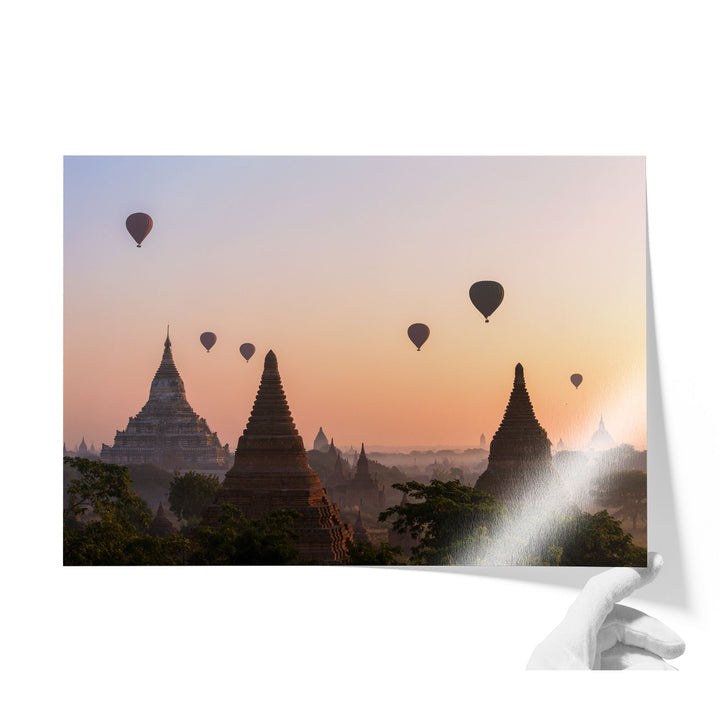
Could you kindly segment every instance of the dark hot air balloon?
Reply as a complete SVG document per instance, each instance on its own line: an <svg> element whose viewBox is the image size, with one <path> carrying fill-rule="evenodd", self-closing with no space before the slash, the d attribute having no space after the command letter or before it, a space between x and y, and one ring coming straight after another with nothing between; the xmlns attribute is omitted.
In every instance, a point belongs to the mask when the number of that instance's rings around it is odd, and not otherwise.
<svg viewBox="0 0 720 720"><path fill-rule="evenodd" d="M471 301L476 308L486 319L486 323L489 322L489 317L499 306L503 300L504 296L504 288L500 283L493 281L480 281L473 284L469 290L469 294Z"/></svg>
<svg viewBox="0 0 720 720"><path fill-rule="evenodd" d="M248 363L250 358L254 355L255 351L255 346L251 343L243 343L239 349L242 356Z"/></svg>
<svg viewBox="0 0 720 720"><path fill-rule="evenodd" d="M416 345L418 352L428 338L430 333L429 327L422 323L416 323L409 326L407 333L412 342Z"/></svg>
<svg viewBox="0 0 720 720"><path fill-rule="evenodd" d="M584 377L580 374L576 373L570 376L571 383L575 386L576 390L582 382Z"/></svg>
<svg viewBox="0 0 720 720"><path fill-rule="evenodd" d="M214 345L216 343L217 337L214 332L203 332L200 337L200 342L206 349L208 353L210 350Z"/></svg>
<svg viewBox="0 0 720 720"><path fill-rule="evenodd" d="M153 227L153 221L151 217L145 213L138 212L128 216L126 220L126 228L137 244L138 249Z"/></svg>

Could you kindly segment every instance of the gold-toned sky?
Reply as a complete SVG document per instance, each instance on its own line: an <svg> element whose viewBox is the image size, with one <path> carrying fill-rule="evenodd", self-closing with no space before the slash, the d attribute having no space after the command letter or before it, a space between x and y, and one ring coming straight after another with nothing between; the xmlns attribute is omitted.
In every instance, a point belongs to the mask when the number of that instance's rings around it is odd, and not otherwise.
<svg viewBox="0 0 720 720"><path fill-rule="evenodd" d="M645 163L643 158L279 157L69 157L65 161L64 344L64 439L70 449L80 441L109 443L145 403L169 323L174 356L192 406L233 449L249 415L267 350L274 349L296 424L308 447L321 425L337 445L477 447L483 432L489 442L503 415L517 362L522 362L537 417L553 442L581 448L596 428L601 414L614 440L646 448L645 295ZM505 299L487 324L470 302L467 291L476 280L496 280L505 287ZM139 250L125 229L125 216L138 210L151 214L155 226ZM416 321L428 324L431 336L418 353L406 335L407 326ZM208 354L198 340L203 330L216 332L218 342ZM246 364L237 349L244 342L255 343L257 354ZM585 377L577 391L568 378L577 371Z"/></svg>

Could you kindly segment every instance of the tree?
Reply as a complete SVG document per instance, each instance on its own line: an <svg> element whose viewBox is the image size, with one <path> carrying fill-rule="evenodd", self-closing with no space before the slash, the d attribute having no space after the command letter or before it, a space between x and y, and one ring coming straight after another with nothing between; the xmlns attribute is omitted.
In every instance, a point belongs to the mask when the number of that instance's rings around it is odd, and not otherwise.
<svg viewBox="0 0 720 720"><path fill-rule="evenodd" d="M213 475L205 474L189 471L182 475L176 474L170 485L169 494L169 501L170 509L179 520L184 520L190 524L197 524L203 512L215 499L220 487L220 481Z"/></svg>
<svg viewBox="0 0 720 720"><path fill-rule="evenodd" d="M344 563L350 565L372 565L376 566L387 565L398 565L397 557L403 550L398 546L391 546L386 542L381 542L377 547L366 541L356 541L351 545L349 554Z"/></svg>
<svg viewBox="0 0 720 720"><path fill-rule="evenodd" d="M409 533L413 539L419 539L418 545L411 550L411 563L416 564L440 565L475 564L484 554L490 539L489 531L505 513L504 508L490 495L454 480L446 482L435 479L427 485L413 481L392 485L396 489L407 494L409 499L420 501L393 506L380 513L379 520L383 522L396 515L392 527L395 532Z"/></svg>
<svg viewBox="0 0 720 720"><path fill-rule="evenodd" d="M628 518L632 520L632 529L636 531L638 516L646 517L647 503L647 476L645 472L638 470L631 470L608 474L596 482L594 490L595 499L609 509L615 508L613 514L623 519Z"/></svg>
<svg viewBox="0 0 720 720"><path fill-rule="evenodd" d="M581 513L568 517L557 526L550 543L563 549L558 564L565 566L618 566L643 567L647 565L647 549L634 544L631 535L623 531L619 521L603 510L595 514Z"/></svg>
<svg viewBox="0 0 720 720"><path fill-rule="evenodd" d="M126 467L78 458L64 457L64 463L77 471L77 475L68 479L65 487L66 505L64 512L64 564L101 565L128 564L127 549L130 543L146 530L151 519L150 509L142 498L132 491L130 476Z"/></svg>
<svg viewBox="0 0 720 720"><path fill-rule="evenodd" d="M262 520L254 521L246 517L240 510L229 504L223 504L220 527L218 529L201 526L192 530L190 551L188 562L194 565L280 565L293 563L298 557L297 536L292 529L293 520L301 516L296 511L284 510L276 510L270 513Z"/></svg>

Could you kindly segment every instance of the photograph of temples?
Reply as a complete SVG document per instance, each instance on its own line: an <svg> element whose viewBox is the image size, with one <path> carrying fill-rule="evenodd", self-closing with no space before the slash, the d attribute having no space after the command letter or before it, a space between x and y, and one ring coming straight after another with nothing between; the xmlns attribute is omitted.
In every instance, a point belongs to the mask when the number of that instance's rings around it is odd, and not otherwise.
<svg viewBox="0 0 720 720"><path fill-rule="evenodd" d="M202 157L66 156L64 163L64 352L63 555L65 565L442 565L645 566L647 540L647 447L645 325L645 161L637 157Z"/></svg>

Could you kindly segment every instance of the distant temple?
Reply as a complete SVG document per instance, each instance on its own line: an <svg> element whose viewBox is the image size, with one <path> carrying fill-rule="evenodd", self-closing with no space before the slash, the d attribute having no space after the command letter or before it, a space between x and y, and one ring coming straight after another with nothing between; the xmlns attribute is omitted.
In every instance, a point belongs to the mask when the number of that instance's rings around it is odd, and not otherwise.
<svg viewBox="0 0 720 720"><path fill-rule="evenodd" d="M486 438L484 432L482 435L481 433L480 443L480 447L481 449L485 449L486 447Z"/></svg>
<svg viewBox="0 0 720 720"><path fill-rule="evenodd" d="M364 524L362 519L360 510L358 510L357 518L353 526L354 536L355 541L363 541L369 543L371 542L371 537L368 530Z"/></svg>
<svg viewBox="0 0 720 720"><path fill-rule="evenodd" d="M345 465L339 455L336 460L334 469L326 480L326 485L330 498L343 509L363 508L372 511L386 509L386 498L385 489L380 484L376 476L370 474L368 461L363 444L357 462L354 475L349 478Z"/></svg>
<svg viewBox="0 0 720 720"><path fill-rule="evenodd" d="M177 534L177 530L170 520L165 516L162 503L160 503L157 512L150 525L148 530L148 534L155 537L165 537L169 535Z"/></svg>
<svg viewBox="0 0 720 720"><path fill-rule="evenodd" d="M231 456L228 445L221 446L216 433L212 433L205 419L198 416L187 401L183 382L173 360L168 330L161 362L151 384L148 401L136 416L130 418L126 430L117 432L113 446L103 444L100 456L102 462L124 465L150 463L167 470L193 469L203 471L223 472L230 466Z"/></svg>
<svg viewBox="0 0 720 720"><path fill-rule="evenodd" d="M592 450L606 450L616 446L616 444L611 436L606 429L604 423L602 416L601 416L598 429L592 436L588 447Z"/></svg>
<svg viewBox="0 0 720 720"><path fill-rule="evenodd" d="M546 433L537 420L526 388L522 364L516 364L514 383L503 419L491 442L487 468L477 480L475 488L490 493L503 502L530 498L534 492L540 490L552 473L551 456L551 444Z"/></svg>
<svg viewBox="0 0 720 720"><path fill-rule="evenodd" d="M228 503L241 510L245 516L253 520L262 519L274 509L296 510L301 516L294 521L293 530L298 536L299 561L339 562L347 555L354 536L351 527L342 521L338 507L330 502L316 472L310 468L302 439L295 426L283 389L275 354L270 350L265 359L264 369L253 408L245 430L239 439L233 467L226 475L215 503L205 511L201 525L217 528L220 524L223 504Z"/></svg>
<svg viewBox="0 0 720 720"><path fill-rule="evenodd" d="M84 435L79 445L75 447L73 451L68 451L64 442L63 445L63 456L83 458L93 460L99 460L99 455L93 443L88 450Z"/></svg>
<svg viewBox="0 0 720 720"><path fill-rule="evenodd" d="M313 449L317 451L324 452L328 451L329 445L326 437L323 431L321 426L319 431L314 441L313 445Z"/></svg>

